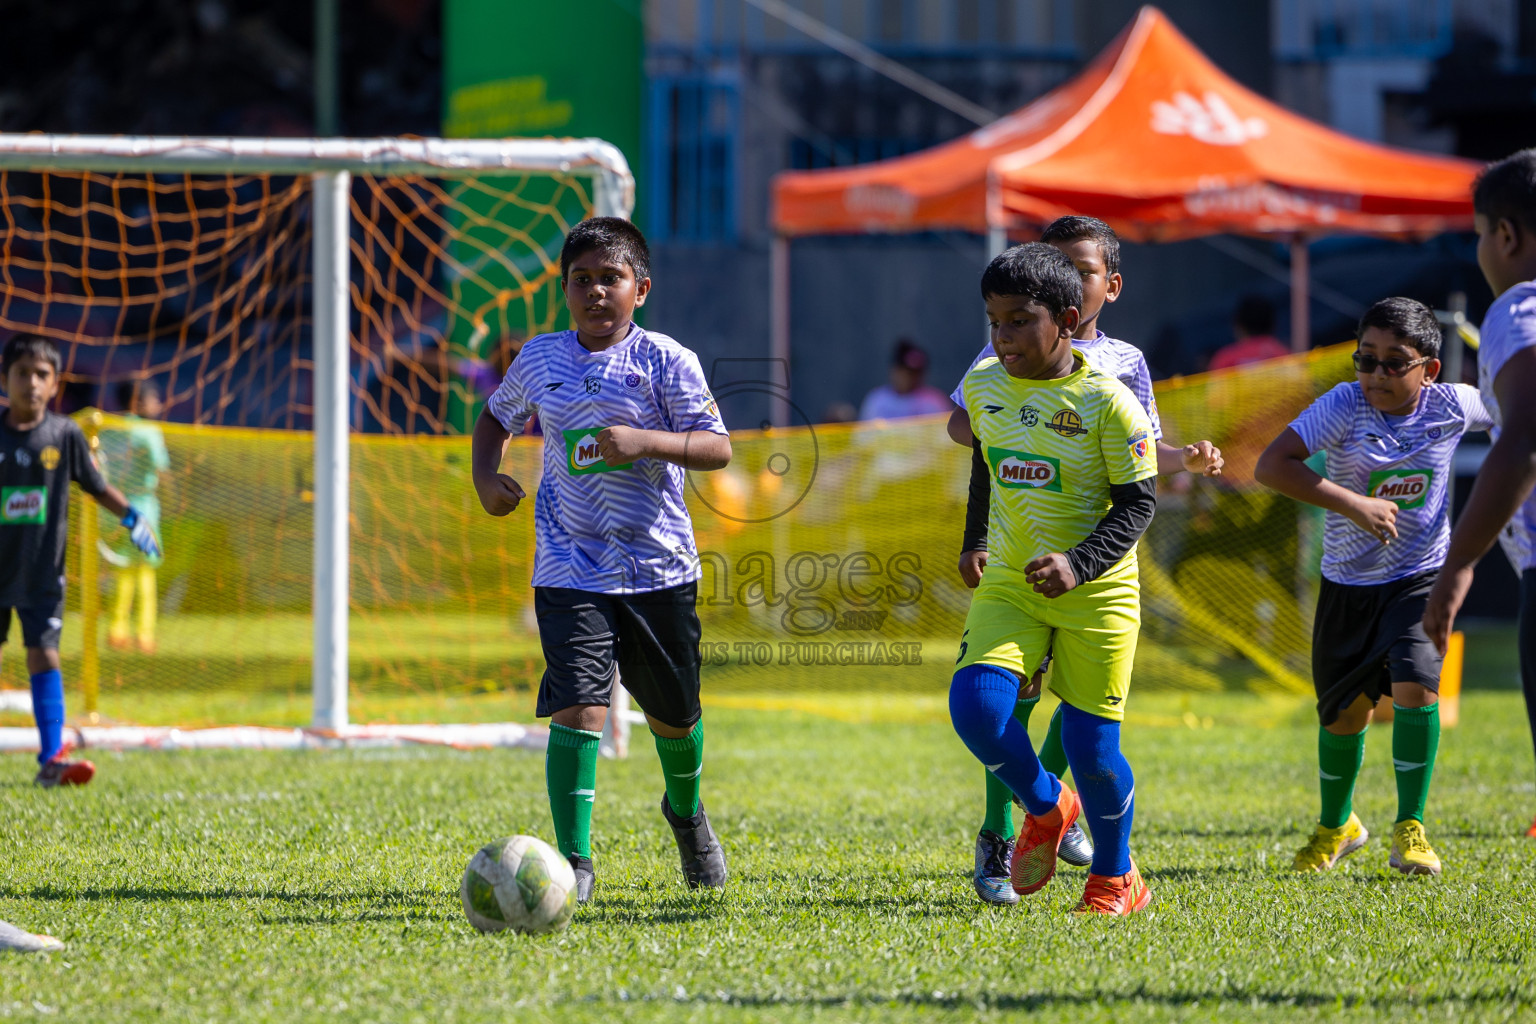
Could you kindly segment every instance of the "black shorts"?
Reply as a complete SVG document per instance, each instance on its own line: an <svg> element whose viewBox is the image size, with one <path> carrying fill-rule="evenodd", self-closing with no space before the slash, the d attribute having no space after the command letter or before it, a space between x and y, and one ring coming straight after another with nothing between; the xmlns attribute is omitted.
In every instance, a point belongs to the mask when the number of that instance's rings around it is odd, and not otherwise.
<svg viewBox="0 0 1536 1024"><path fill-rule="evenodd" d="M1322 579L1313 631L1312 667L1320 723L1327 727L1362 693L1374 702L1391 693L1391 682L1413 682L1437 693L1443 658L1426 635L1421 622L1428 595L1439 572L1431 571L1388 583L1373 585L1345 585Z"/></svg>
<svg viewBox="0 0 1536 1024"><path fill-rule="evenodd" d="M539 688L536 712L542 718L576 705L609 705L616 667L623 684L646 714L671 727L688 729L700 719L701 628L696 609L697 581L649 592L611 595L566 588L535 587L535 609L546 666Z"/></svg>
<svg viewBox="0 0 1536 1024"><path fill-rule="evenodd" d="M64 610L64 602L61 597L56 604L12 608L0 606L0 645L6 644L9 634L12 610L21 622L23 645L28 648L42 648L55 650L59 648Z"/></svg>

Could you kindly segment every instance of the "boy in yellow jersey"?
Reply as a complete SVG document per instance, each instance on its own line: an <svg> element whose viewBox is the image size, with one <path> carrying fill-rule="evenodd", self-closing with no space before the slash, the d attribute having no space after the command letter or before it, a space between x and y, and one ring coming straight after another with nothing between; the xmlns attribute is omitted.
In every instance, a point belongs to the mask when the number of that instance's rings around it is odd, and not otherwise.
<svg viewBox="0 0 1536 1024"><path fill-rule="evenodd" d="M1071 344L1082 301L1082 282L1070 258L1052 245L1032 243L1008 249L989 264L981 284L996 356L975 366L962 384L974 434L973 459L983 462L990 482L991 552L968 614L950 694L951 722L969 749L1020 798L1028 813L1012 860L1011 885L1021 896L1041 889L1054 874L1059 840L1084 808L1096 849L1079 913L1130 914L1146 906L1151 896L1130 858L1128 840L1133 816L1134 780L1118 744L1140 618L1135 544L1153 517L1157 466L1151 422L1135 397L1120 381L1093 368ZM1081 799L1042 766L1014 711L1020 688L1050 649L1063 669L1050 684L1065 705L1062 735L1069 765L1080 786Z"/></svg>

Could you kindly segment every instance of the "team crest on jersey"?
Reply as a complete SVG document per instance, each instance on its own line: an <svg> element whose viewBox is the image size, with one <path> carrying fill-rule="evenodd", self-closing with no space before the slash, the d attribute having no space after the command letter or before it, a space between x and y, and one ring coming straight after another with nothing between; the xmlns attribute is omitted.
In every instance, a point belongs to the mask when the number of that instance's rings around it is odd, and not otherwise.
<svg viewBox="0 0 1536 1024"><path fill-rule="evenodd" d="M999 486L1012 489L1027 488L1062 492L1060 461L1055 458L993 447L989 449L988 456L994 467L996 481Z"/></svg>
<svg viewBox="0 0 1536 1024"><path fill-rule="evenodd" d="M624 387L630 391L638 391L644 383L644 378L639 373L631 372L624 377Z"/></svg>
<svg viewBox="0 0 1536 1024"><path fill-rule="evenodd" d="M1033 427L1038 423L1039 413L1033 406L1026 405L1021 407L1020 412L1020 420L1021 424L1027 427Z"/></svg>
<svg viewBox="0 0 1536 1024"><path fill-rule="evenodd" d="M8 487L0 490L0 523L18 525L41 525L46 523L46 487Z"/></svg>
<svg viewBox="0 0 1536 1024"><path fill-rule="evenodd" d="M61 453L57 447L50 445L42 449L39 454L39 458L45 470L52 472L58 465L61 458Z"/></svg>
<svg viewBox="0 0 1536 1024"><path fill-rule="evenodd" d="M1079 415L1076 411L1069 409L1063 409L1055 412L1047 428L1064 437L1070 437L1084 435L1089 432L1083 425Z"/></svg>
<svg viewBox="0 0 1536 1024"><path fill-rule="evenodd" d="M1143 430L1137 430L1127 440L1128 447L1135 458L1139 460L1147 457L1150 447L1150 436L1148 432Z"/></svg>
<svg viewBox="0 0 1536 1024"><path fill-rule="evenodd" d="M595 428L563 430L568 452L567 465L568 472L572 475L583 475L627 469L634 464L610 465L604 460L600 452L597 436L603 428Z"/></svg>
<svg viewBox="0 0 1536 1024"><path fill-rule="evenodd" d="M1431 440L1438 440L1443 434L1442 428L1438 427L1432 427L1426 432L1426 436Z"/></svg>
<svg viewBox="0 0 1536 1024"><path fill-rule="evenodd" d="M1434 471L1430 469L1403 469L1378 470L1370 474L1367 487L1368 496L1392 501L1402 509L1411 509L1424 507L1432 482Z"/></svg>

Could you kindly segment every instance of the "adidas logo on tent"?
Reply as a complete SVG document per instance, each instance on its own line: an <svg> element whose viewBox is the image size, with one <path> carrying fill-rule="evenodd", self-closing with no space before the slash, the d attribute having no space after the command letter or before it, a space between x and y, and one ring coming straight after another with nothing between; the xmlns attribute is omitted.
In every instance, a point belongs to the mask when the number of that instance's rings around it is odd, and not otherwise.
<svg viewBox="0 0 1536 1024"><path fill-rule="evenodd" d="M1170 135L1187 135L1198 141L1212 145L1235 146L1266 136L1269 125L1260 117L1240 118L1221 95L1210 91L1204 93L1203 101L1182 90L1174 94L1171 102L1154 101L1151 106L1153 131Z"/></svg>

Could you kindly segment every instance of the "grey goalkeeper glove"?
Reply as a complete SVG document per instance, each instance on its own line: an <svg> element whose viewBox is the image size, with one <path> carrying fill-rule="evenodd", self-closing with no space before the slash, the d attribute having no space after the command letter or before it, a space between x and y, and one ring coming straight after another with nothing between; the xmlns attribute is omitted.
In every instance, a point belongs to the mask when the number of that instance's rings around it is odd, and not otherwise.
<svg viewBox="0 0 1536 1024"><path fill-rule="evenodd" d="M149 557L156 558L162 555L161 547L148 520L134 507L130 506L121 520L122 525L130 531L130 540L139 551Z"/></svg>

